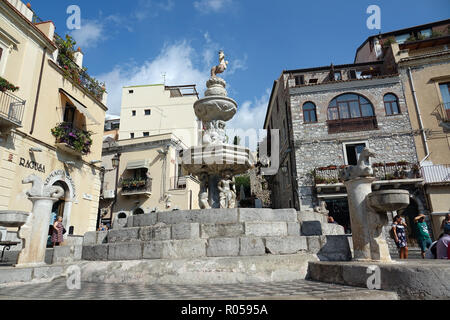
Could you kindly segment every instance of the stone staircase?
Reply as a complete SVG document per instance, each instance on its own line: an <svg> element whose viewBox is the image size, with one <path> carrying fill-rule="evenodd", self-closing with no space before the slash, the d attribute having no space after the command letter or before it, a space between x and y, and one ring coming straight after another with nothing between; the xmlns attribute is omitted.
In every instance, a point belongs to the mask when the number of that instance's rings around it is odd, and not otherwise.
<svg viewBox="0 0 450 320"><path fill-rule="evenodd" d="M129 217L126 222L125 227L104 232L93 232L85 234L83 246L82 259L88 261L117 261L140 260L212 258L292 255L302 253L314 254L322 261L346 261L351 259L351 255L348 237L344 235L344 229L337 225L327 224L325 216L314 212L297 212L293 209L274 210L270 209L214 209L208 210L163 212Z"/></svg>

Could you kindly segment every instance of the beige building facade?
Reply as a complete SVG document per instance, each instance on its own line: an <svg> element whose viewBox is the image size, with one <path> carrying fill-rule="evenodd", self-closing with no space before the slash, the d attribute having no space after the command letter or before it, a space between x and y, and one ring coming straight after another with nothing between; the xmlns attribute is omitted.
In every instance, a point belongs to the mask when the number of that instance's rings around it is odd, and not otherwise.
<svg viewBox="0 0 450 320"><path fill-rule="evenodd" d="M73 235L82 235L96 228L100 190L100 165L104 122L106 110L106 93L102 87L95 91L89 90L86 83L91 80L87 74L81 74L82 51L73 53L79 65L72 61L65 69L58 48L58 43L61 39L54 33L55 27L52 22L39 22L31 8L18 0L0 1L0 77L20 88L14 92L7 90L0 92L0 210L32 211L32 204L24 192L32 187L21 183L23 179L33 174L39 177L48 185L57 185L63 187L67 194L53 207L54 214L63 216L63 223L66 229L73 231ZM78 70L79 74L78 82L65 70Z"/></svg>

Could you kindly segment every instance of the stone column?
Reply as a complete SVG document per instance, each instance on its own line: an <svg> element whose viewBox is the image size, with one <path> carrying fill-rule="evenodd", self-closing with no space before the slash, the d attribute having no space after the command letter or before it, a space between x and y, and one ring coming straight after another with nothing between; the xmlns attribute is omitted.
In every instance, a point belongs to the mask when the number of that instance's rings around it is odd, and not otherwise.
<svg viewBox="0 0 450 320"><path fill-rule="evenodd" d="M354 254L354 259L360 261L371 260L371 255L369 231L368 211L369 205L368 200L368 196L372 191L372 184L376 179L372 177L360 177L344 182L347 189L350 214Z"/></svg>
<svg viewBox="0 0 450 320"><path fill-rule="evenodd" d="M19 255L16 267L27 267L43 265L45 264L45 256L50 222L51 218L51 211L54 203L58 201L58 198L38 197L29 198L33 203L33 208L32 213L26 224L21 229L19 233L19 238L23 239L23 248Z"/></svg>
<svg viewBox="0 0 450 320"><path fill-rule="evenodd" d="M371 207L371 206L368 200L366 204L367 204L368 221L370 241L371 255L371 259L374 260L384 262L390 262L393 260L391 258L388 244L383 233L383 229L389 222L389 218L385 212L378 212Z"/></svg>

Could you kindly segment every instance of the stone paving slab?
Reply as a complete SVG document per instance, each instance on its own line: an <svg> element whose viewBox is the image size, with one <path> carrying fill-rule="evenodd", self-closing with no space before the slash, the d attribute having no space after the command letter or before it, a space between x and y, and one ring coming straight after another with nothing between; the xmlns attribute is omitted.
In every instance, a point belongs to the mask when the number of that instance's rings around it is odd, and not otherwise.
<svg viewBox="0 0 450 320"><path fill-rule="evenodd" d="M249 284L194 285L154 285L89 283L84 281L81 285L81 290L67 290L66 279L59 279L49 283L33 284L14 287L2 288L0 295L0 300L134 300L363 300L367 299L388 300L397 300L398 296L394 293L383 291L370 291L366 289L301 280L288 282Z"/></svg>
<svg viewBox="0 0 450 320"><path fill-rule="evenodd" d="M450 299L450 262L447 260L404 260L402 261L394 261L390 263L368 262L310 262L309 266L308 279L316 281L361 287L366 287L368 278L373 272L368 275L368 267L375 267L379 268L381 290L396 291L402 299L419 299L421 300Z"/></svg>

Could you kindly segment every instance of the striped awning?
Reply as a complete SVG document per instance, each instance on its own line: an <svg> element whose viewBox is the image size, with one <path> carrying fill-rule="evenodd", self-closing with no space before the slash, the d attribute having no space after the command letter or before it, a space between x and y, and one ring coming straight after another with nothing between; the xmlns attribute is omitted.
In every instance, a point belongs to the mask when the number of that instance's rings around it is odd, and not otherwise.
<svg viewBox="0 0 450 320"><path fill-rule="evenodd" d="M64 96L65 96L68 101L75 106L75 108L87 118L91 120L94 123L92 124L98 125L100 124L89 112L87 108L87 107L82 104L63 89L60 89L60 93Z"/></svg>
<svg viewBox="0 0 450 320"><path fill-rule="evenodd" d="M134 161L128 162L127 167L126 169L128 170L145 169L149 169L149 161L147 160L138 160Z"/></svg>

